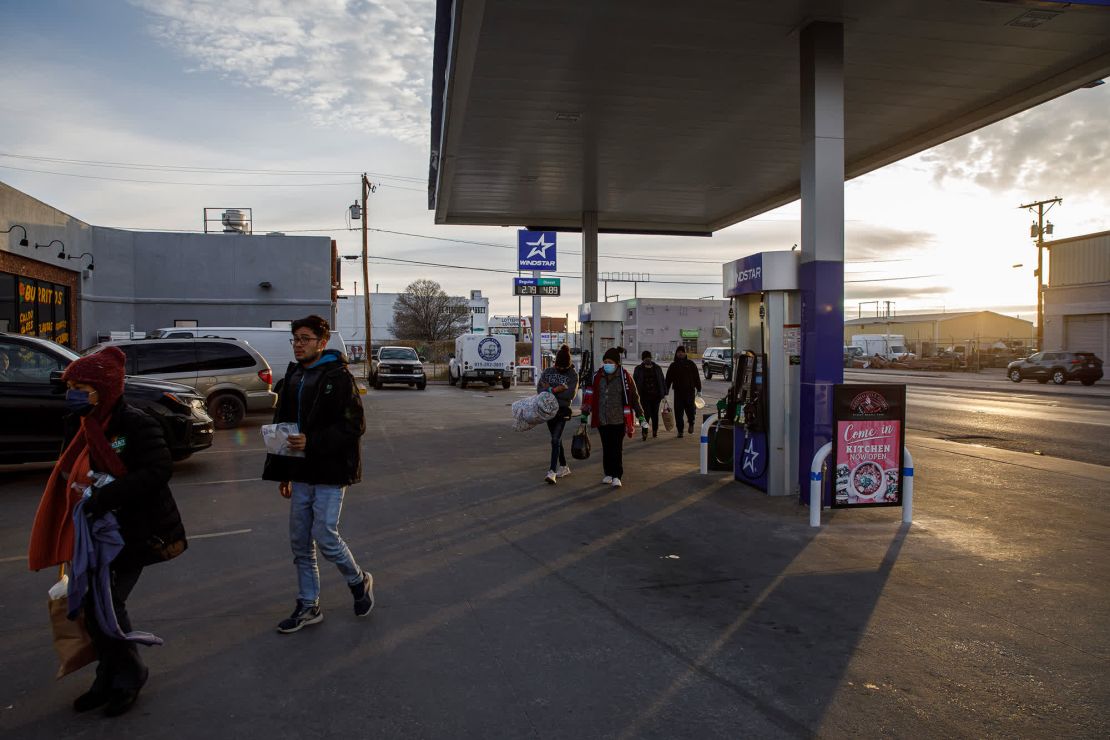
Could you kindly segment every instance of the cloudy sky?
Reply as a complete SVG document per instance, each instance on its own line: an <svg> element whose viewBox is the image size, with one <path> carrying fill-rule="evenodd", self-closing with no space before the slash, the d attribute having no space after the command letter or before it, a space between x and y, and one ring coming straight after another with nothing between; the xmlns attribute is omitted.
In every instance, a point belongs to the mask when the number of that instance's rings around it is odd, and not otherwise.
<svg viewBox="0 0 1110 740"><path fill-rule="evenodd" d="M8 0L0 4L0 47L4 68L0 84L0 180L94 225L199 231L203 206L253 207L256 232L317 230L338 240L341 253L356 254L360 244L359 232L347 231L346 208L359 194L357 173L367 171L380 186L370 202L372 281L382 292L400 291L414 278L433 276L455 295L481 288L497 314L515 312L509 276L477 270L415 267L388 258L487 268L513 268L515 234L510 229L436 226L426 206L427 142L434 7L433 0L104 0ZM900 312L984 307L1033 318L1035 252L1028 237L1029 217L1017 204L1060 195L1065 202L1051 214L1058 238L1110 229L1110 84L1072 94L849 183L846 192L847 314L854 317L859 301L894 299ZM673 255L678 237L601 237L601 270L649 271L654 279L688 283L641 286L640 295L698 297L720 294L720 263L763 249L788 248L800 240L797 203L682 246L684 263L638 262L626 255ZM575 313L577 294L545 303L545 314ZM579 249L577 236L563 235L560 253ZM357 263L347 263L346 288L352 290ZM627 284L610 292L631 293Z"/></svg>

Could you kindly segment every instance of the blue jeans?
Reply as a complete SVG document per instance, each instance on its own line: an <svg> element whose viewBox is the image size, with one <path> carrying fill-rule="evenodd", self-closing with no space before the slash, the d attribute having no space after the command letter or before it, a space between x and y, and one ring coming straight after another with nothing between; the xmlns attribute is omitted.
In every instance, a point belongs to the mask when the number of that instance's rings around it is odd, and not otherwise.
<svg viewBox="0 0 1110 740"><path fill-rule="evenodd" d="M316 555L317 544L325 559L334 563L347 580L348 585L358 585L362 578L362 571L337 530L346 487L334 485L317 485L293 482L292 489L289 529L291 546L298 575L298 600L305 604L313 605L318 603L320 591L320 581Z"/></svg>

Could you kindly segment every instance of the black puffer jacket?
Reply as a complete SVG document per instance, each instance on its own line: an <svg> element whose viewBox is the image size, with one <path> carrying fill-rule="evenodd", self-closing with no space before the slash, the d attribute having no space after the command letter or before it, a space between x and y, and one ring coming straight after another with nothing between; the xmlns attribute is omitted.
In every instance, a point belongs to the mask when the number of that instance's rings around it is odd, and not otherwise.
<svg viewBox="0 0 1110 740"><path fill-rule="evenodd" d="M657 364L653 362L650 368L643 363L637 366L633 373L633 378L642 399L646 401L655 401L660 399L665 395L666 383L662 368Z"/></svg>
<svg viewBox="0 0 1110 740"><path fill-rule="evenodd" d="M702 391L701 379L697 365L687 358L679 359L675 358L668 368L665 379L668 391L673 388L678 398L693 398L696 392Z"/></svg>
<svg viewBox="0 0 1110 740"><path fill-rule="evenodd" d="M307 368L297 363L290 363L284 378L275 388L279 396L273 423L296 422L308 440L304 458L267 454L262 478L278 482L292 481L312 484L349 485L361 481L360 438L365 431L364 412L357 385L348 369L346 356L336 350L325 350L320 359Z"/></svg>
<svg viewBox="0 0 1110 740"><path fill-rule="evenodd" d="M180 542L182 550L186 545L186 535L176 503L168 485L172 472L172 459L161 424L147 412L120 401L114 409L105 430L106 436L127 469L127 474L97 490L86 506L86 510L94 517L111 510L116 516L125 545L112 565L127 567L150 565L165 560L158 550L165 545ZM74 416L67 421L67 444L79 427Z"/></svg>

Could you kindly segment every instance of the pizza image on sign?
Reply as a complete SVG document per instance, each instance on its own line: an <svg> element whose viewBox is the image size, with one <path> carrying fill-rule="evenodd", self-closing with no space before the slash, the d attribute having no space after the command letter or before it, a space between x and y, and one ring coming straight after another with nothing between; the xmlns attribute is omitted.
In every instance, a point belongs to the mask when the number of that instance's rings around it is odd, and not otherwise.
<svg viewBox="0 0 1110 740"><path fill-rule="evenodd" d="M901 505L902 454L904 442L904 385L875 385L861 386L839 385L834 390L835 429L834 446L835 474L832 507L847 507L865 505Z"/></svg>

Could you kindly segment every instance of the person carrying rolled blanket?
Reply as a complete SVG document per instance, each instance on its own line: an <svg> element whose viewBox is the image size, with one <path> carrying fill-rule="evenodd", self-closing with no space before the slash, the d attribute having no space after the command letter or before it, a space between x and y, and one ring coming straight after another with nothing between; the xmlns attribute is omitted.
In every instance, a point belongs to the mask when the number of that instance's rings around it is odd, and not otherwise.
<svg viewBox="0 0 1110 740"><path fill-rule="evenodd" d="M550 391L559 402L559 410L555 417L546 422L551 436L551 448L550 465L544 480L549 484L554 485L558 479L570 474L571 470L567 465L565 453L562 442L562 436L567 422L572 416L571 405L578 389L578 375L573 365L569 346L564 344L557 352L553 366L543 371L537 383L537 392Z"/></svg>

